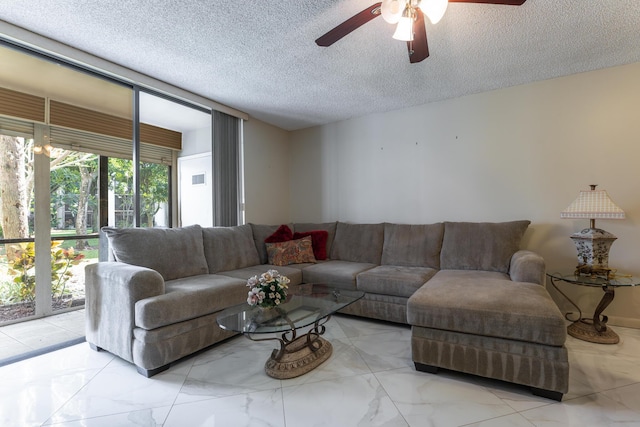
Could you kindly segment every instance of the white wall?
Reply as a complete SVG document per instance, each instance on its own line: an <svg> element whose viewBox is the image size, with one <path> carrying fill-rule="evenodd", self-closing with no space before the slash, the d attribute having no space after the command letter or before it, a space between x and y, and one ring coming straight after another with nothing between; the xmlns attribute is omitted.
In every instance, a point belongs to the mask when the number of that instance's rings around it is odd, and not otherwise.
<svg viewBox="0 0 640 427"><path fill-rule="evenodd" d="M179 156L183 157L196 154L209 153L212 151L212 132L211 127L204 128L183 132L182 137L182 149Z"/></svg>
<svg viewBox="0 0 640 427"><path fill-rule="evenodd" d="M192 155L178 158L179 201L180 207L180 226L186 226L196 224L206 227L213 227L213 188L212 159L211 152L207 153ZM203 182L194 184L192 179L195 174L203 177Z"/></svg>
<svg viewBox="0 0 640 427"><path fill-rule="evenodd" d="M262 224L282 224L290 221L290 168L291 164L290 141L290 134L286 131L255 119L251 119L244 122L243 132L244 152L245 221Z"/></svg>
<svg viewBox="0 0 640 427"><path fill-rule="evenodd" d="M625 221L597 221L598 226L619 236L610 253L610 266L640 277L640 63L636 63L396 111L368 116L294 132L291 136L291 221L329 221L423 223L443 221L502 221L529 218L532 222L522 245L545 256L548 271L572 271L578 261L569 234L588 227L588 221L561 220L558 214L591 184L599 184L628 215ZM607 310L611 323L640 327L640 289L619 289L616 298ZM590 315L602 293L600 289L561 285ZM570 307L552 290L554 297L565 309Z"/></svg>

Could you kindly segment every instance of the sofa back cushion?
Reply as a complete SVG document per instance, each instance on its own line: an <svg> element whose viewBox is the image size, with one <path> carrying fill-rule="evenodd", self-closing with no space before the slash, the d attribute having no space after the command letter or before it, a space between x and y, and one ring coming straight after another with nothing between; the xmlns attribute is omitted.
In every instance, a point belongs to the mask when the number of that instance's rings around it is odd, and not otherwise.
<svg viewBox="0 0 640 427"><path fill-rule="evenodd" d="M165 280L175 279L208 273L207 261L204 252L202 230L199 224L182 228L119 228L103 227L102 230L107 237L115 260L129 264L150 268L160 273Z"/></svg>
<svg viewBox="0 0 640 427"><path fill-rule="evenodd" d="M211 274L223 271L235 270L260 264L260 258L253 237L251 225L245 224L246 225L227 227L211 227L203 228L204 250L209 272Z"/></svg>
<svg viewBox="0 0 640 427"><path fill-rule="evenodd" d="M428 267L436 269L440 269L440 254L444 230L444 223L418 225L398 224L385 223L384 228L384 242L381 263L383 265L388 265L412 267Z"/></svg>
<svg viewBox="0 0 640 427"><path fill-rule="evenodd" d="M444 234L440 260L441 270L481 270L508 273L512 255L519 250L522 237L531 221L525 220L508 222L496 223L444 222Z"/></svg>
<svg viewBox="0 0 640 427"><path fill-rule="evenodd" d="M384 224L352 224L337 222L335 237L331 248L330 257L333 260L339 260L380 265L384 236Z"/></svg>

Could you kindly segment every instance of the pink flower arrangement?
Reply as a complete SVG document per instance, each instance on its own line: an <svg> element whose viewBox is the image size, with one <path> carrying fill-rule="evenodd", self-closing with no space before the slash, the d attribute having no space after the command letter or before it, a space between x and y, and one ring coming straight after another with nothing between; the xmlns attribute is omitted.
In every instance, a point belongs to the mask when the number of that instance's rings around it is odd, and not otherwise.
<svg viewBox="0 0 640 427"><path fill-rule="evenodd" d="M259 277L255 276L251 277L247 282L247 286L252 289L248 292L247 303L252 306L257 305L261 307L272 307L280 305L286 298L288 286L290 281L286 276L280 275L277 270L269 270Z"/></svg>

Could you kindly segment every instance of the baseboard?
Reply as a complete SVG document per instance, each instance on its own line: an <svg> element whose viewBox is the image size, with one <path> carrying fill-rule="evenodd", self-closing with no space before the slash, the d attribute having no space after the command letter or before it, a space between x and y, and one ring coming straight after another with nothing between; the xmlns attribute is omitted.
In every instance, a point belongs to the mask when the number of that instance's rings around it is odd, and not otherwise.
<svg viewBox="0 0 640 427"><path fill-rule="evenodd" d="M614 326L628 327L629 328L640 329L640 319L636 318L621 317L615 316L608 316L608 322L607 324L613 327ZM605 314L607 314L605 310Z"/></svg>

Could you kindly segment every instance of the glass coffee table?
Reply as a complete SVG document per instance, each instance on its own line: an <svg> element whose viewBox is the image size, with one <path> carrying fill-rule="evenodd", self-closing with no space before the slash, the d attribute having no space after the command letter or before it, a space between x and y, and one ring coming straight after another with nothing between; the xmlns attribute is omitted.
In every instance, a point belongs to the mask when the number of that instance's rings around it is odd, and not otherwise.
<svg viewBox="0 0 640 427"><path fill-rule="evenodd" d="M365 292L339 289L325 285L313 284L290 286L285 302L276 307L265 309L243 303L224 310L217 316L217 322L222 329L239 332L254 341L275 340L279 342L279 348L275 349L265 364L265 372L271 377L281 379L295 378L312 370L329 358L332 352L332 345L321 336L326 330L325 325L334 313L363 297ZM256 338L262 334L275 334L275 337ZM311 327L307 332L299 335L299 330L306 327Z"/></svg>

